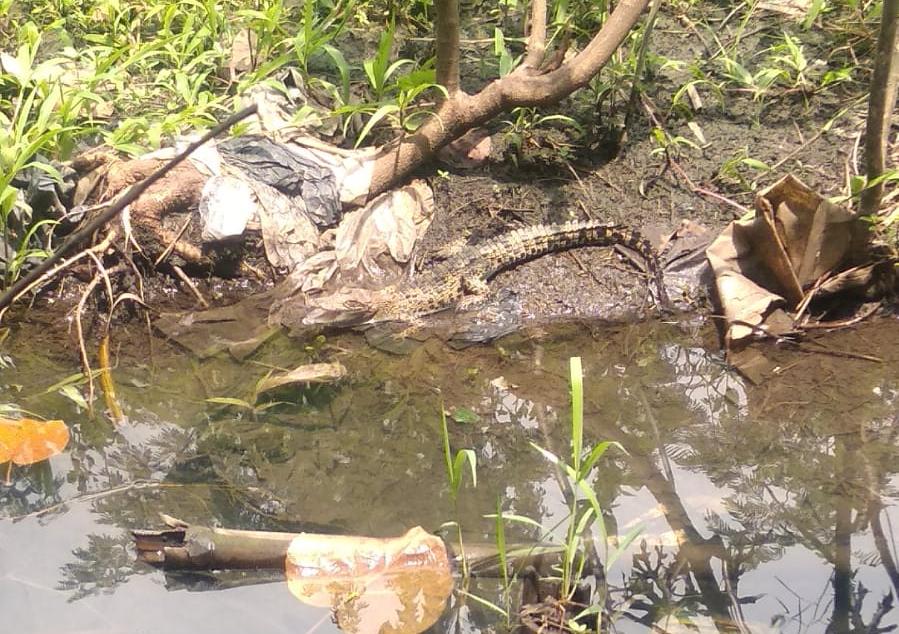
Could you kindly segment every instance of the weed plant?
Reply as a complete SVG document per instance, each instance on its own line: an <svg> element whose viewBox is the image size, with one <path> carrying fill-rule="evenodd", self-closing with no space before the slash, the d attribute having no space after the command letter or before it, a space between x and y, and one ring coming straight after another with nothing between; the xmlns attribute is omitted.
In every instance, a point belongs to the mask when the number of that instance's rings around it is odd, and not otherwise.
<svg viewBox="0 0 899 634"><path fill-rule="evenodd" d="M594 469L609 449L625 450L616 442L605 441L592 446L584 446L584 397L582 364L580 357L572 357L570 363L571 411L569 434L569 451L567 456L559 456L548 449L532 443L532 447L557 469L560 485L566 499L568 512L558 525L545 525L531 518L504 512L501 498L497 500L496 513L485 516L494 521L496 548L503 586L502 606L471 595L479 603L504 616L507 625L511 622L512 559L531 554L534 548L510 548L506 541L506 523L515 523L538 529L541 553L560 552L561 556L554 580L559 584L559 599L563 604L571 599L590 563L600 561L603 568L608 571L642 531L642 526L636 526L618 541L617 547L611 549L601 506L594 489ZM593 605L573 615L563 626L576 631L586 631L583 623L589 620L594 631L602 631L607 589L602 585L596 588ZM469 462L473 477L475 472L474 455L465 450L451 456L444 417L443 424L444 453L448 480L455 500L465 462Z"/></svg>

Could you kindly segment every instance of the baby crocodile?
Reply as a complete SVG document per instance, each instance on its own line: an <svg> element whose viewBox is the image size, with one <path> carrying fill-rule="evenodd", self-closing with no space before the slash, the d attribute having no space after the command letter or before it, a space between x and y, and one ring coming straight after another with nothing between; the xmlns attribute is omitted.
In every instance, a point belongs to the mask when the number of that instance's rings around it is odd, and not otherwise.
<svg viewBox="0 0 899 634"><path fill-rule="evenodd" d="M636 231L621 225L610 225L592 221L575 221L557 225L537 225L516 229L482 243L465 247L461 251L410 281L400 282L375 291L343 291L323 299L307 316L306 323L354 324L413 319L459 304L466 305L487 295L487 281L502 271L545 254L577 247L622 245L640 253L646 261L648 270L655 284L660 307L668 308L668 301L658 256L649 241Z"/></svg>

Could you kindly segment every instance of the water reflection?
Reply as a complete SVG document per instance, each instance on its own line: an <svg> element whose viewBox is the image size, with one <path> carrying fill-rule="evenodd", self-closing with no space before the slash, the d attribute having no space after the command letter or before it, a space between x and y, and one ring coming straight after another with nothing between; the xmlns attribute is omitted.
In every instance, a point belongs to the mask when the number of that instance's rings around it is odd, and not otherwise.
<svg viewBox="0 0 899 634"><path fill-rule="evenodd" d="M645 533L607 575L609 608L620 631L884 631L898 622L891 598L899 589L894 526L899 464L899 324L885 322L830 338L827 346L868 352L874 340L884 364L837 357L780 352L780 374L762 386L747 386L697 343L676 332L647 326L509 337L495 346L453 351L432 339L406 356L380 355L349 339L334 342L333 352L349 368L349 379L336 389L279 394L287 402L255 415L202 404L204 399L256 381L265 369L218 359L188 363L176 354L165 361L177 369L145 376L134 370L135 388L124 385L121 397L132 423L112 430L52 395L28 403L42 415L73 421L72 450L48 463L19 471L14 486L0 490L0 515L13 518L52 506L52 513L0 524L0 596L52 596L63 617L53 621L52 631L74 631L95 623L79 605L114 613L109 607L149 600L154 629L183 629L171 611L175 591L146 597L138 580L158 582L158 574L135 566L128 555L126 529L156 527L159 510L195 523L254 529L397 535L416 523L433 530L447 520L458 520L472 541L490 542L497 496L505 509L553 526L567 514L565 481L530 446L531 441L560 454L567 453L567 357L584 357L589 441L616 440L627 450L600 463L593 480L613 540L641 522ZM452 448L473 447L479 459L477 488L465 487L455 508L446 490L438 428L440 403L477 412L477 421L451 425ZM438 629L498 629L497 616L457 597ZM260 362L291 367L307 360L305 352L283 339L262 351ZM295 629L294 621L319 622L278 598L272 631ZM223 601L212 592L192 595L187 609L216 620ZM229 590L229 603L251 612L255 600L284 590ZM20 357L15 383L48 384ZM541 532L525 526L509 526L508 540L536 541ZM484 581L472 589L501 604L496 582ZM39 631L34 622L16 612L11 624L20 632ZM0 386L0 401L16 401L20 392ZM220 632L238 631L236 621L218 626Z"/></svg>

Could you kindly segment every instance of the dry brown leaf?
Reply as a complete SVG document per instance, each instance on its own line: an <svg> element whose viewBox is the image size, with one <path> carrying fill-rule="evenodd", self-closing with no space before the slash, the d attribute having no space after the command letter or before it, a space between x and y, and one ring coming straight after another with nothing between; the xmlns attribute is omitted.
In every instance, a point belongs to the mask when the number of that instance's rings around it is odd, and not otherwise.
<svg viewBox="0 0 899 634"><path fill-rule="evenodd" d="M813 286L821 277L864 258L866 229L855 214L826 200L790 174L757 195L755 217L734 222L714 241L706 253L714 272L717 290L728 325L727 346L761 332L762 328L771 334L783 334L784 326L782 318L776 325L768 319L778 307L796 308L805 300L806 288Z"/></svg>
<svg viewBox="0 0 899 634"><path fill-rule="evenodd" d="M257 395L286 385L301 383L331 383L342 379L346 374L346 369L341 363L320 363L303 365L283 374L274 375L264 378L257 386Z"/></svg>

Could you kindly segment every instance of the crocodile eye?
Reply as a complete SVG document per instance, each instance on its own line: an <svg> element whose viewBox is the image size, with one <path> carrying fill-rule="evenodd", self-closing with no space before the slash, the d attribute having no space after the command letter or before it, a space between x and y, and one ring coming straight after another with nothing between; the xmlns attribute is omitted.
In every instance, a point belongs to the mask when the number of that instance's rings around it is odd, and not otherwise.
<svg viewBox="0 0 899 634"><path fill-rule="evenodd" d="M349 310L359 311L364 310L368 307L361 302L354 299L350 299L344 302L344 307Z"/></svg>

